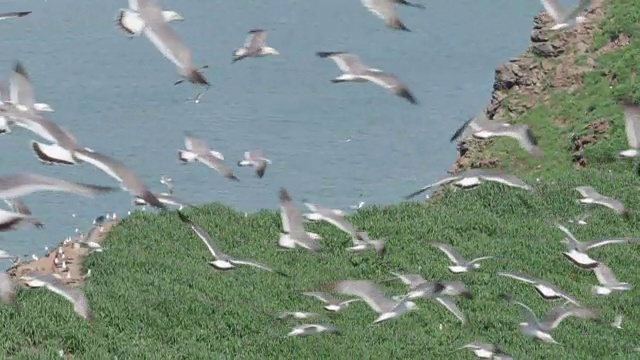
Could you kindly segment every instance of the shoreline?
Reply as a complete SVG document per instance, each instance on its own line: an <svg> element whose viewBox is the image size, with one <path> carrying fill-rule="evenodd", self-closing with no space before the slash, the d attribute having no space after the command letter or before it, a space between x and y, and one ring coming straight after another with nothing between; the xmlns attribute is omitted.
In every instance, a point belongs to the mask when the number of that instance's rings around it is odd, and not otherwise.
<svg viewBox="0 0 640 360"><path fill-rule="evenodd" d="M19 263L12 266L6 271L10 278L17 282L20 282L20 277L29 272L35 272L41 274L57 274L61 276L61 280L67 285L76 286L83 286L86 271L83 267L83 260L90 252L88 248L82 247L74 242L87 233L83 233L71 238L73 241L63 240L57 245L51 248L48 253L36 260L32 259L27 260L23 260ZM105 221L102 225L102 229L93 241L102 245L109 232L115 228L122 219L118 219ZM64 260L66 264L66 269L56 266L55 261L58 253L64 254Z"/></svg>

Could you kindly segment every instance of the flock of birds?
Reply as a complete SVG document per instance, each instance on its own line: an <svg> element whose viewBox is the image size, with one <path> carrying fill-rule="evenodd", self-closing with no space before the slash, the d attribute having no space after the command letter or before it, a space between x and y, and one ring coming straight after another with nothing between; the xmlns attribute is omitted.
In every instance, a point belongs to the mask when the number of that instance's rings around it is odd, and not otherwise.
<svg viewBox="0 0 640 360"><path fill-rule="evenodd" d="M101 170L131 194L134 204L166 210L169 205L182 207L191 205L173 196L173 182L165 176L160 181L168 187L167 193L153 193L139 176L120 161L82 145L69 130L44 117L41 113L54 111L49 105L35 102L34 90L24 65L17 61L11 74L9 91L1 90L0 117L0 133L9 134L17 127L28 130L48 142L31 141L31 147L36 157L44 164L70 166L87 163ZM342 312L353 302L363 301L377 313L374 323L389 321L417 308L416 299L436 300L464 324L467 318L456 304L455 297L474 298L462 281L426 280L420 275L391 272L393 276L407 286L407 292L396 296L387 296L372 280L345 280L323 284L321 289L302 293L324 303L325 311ZM191 53L171 27L171 22L185 20L178 12L162 9L155 0L129 0L129 7L118 11L117 24L130 38L145 35L162 54L176 65L178 73L182 78L176 84L186 81L209 88L210 84L200 71L208 66L195 68L191 62ZM346 218L343 211L305 202L309 212L302 215L286 189L281 188L279 195L282 231L277 242L279 247L289 249L300 248L314 252L322 251L321 236L305 230L306 222L325 221L348 234L352 243L346 250L351 252L372 251L383 257L386 251L386 239L370 239L366 232L357 230ZM41 228L42 223L19 198L38 191L59 191L90 197L115 191L116 187L78 183L29 173L0 177L0 198L6 201L12 209L0 209L0 231L14 230L26 222ZM528 306L506 294L503 300L520 308L526 320L519 325L523 334L551 343L556 343L550 332L569 316L585 319L598 319L598 311L582 306L575 297L547 281L520 272L498 272L499 276L511 278L532 285L545 300L563 299L565 303L554 308L540 321ZM631 285L617 280L610 267L587 254L589 249L606 245L639 243L640 239L618 238L581 242L564 226L556 222L555 226L564 233L567 250L561 253L577 267L594 273L598 284L591 289L594 295L606 295L631 289ZM330 81L334 83L349 82L370 82L383 87L412 104L419 104L408 88L394 76L363 64L355 54L338 51L319 51L316 56L333 60L344 74ZM482 115L468 120L452 137L451 142L471 137L482 139L505 137L516 139L521 147L532 156L544 156L535 136L527 125L492 121ZM486 180L529 191L535 191L534 187L515 176L492 170L472 169L453 175L449 175L406 196L409 199L434 187L450 183L461 188L475 187ZM178 152L178 160L185 164L198 161L234 181L239 181L232 169L224 163L224 156L210 147L205 140L186 132L184 149ZM243 265L288 276L269 266L222 252L208 233L178 209L179 217L197 237L201 239L211 254L210 266L220 270L228 270ZM69 300L78 314L89 321L93 318L83 290L65 285L58 274L41 274L33 272L22 276L21 280L29 287L45 287ZM386 26L394 30L409 31L396 14L395 5L425 7L402 0L360 0L366 8L385 21ZM246 43L233 51L232 63L251 57L278 55L278 51L265 45L267 34L263 29L250 30ZM572 10L561 9L555 0L540 0L557 24L551 30L563 30L585 21L579 14L591 5L591 1L583 0ZM630 149L619 153L620 157L632 158L640 156L640 106L625 102L623 107L627 135ZM481 261L490 260L493 256L478 257L469 261L448 244L432 243L433 247L443 252L451 260L450 273L457 274L478 271ZM629 213L621 202L600 194L589 185L575 188L582 195L581 204L596 204L608 207L626 217ZM460 347L471 349L478 358L511 359L510 355L498 345L479 342L473 342ZM246 152L237 165L254 167L257 177L262 178L270 161L258 150ZM294 327L288 335L309 335L323 332L340 333L333 324L306 323ZM5 272L0 277L0 300L14 305L14 282ZM99 220L88 234L76 240L78 244L99 251L94 235L102 228ZM309 319L320 314L297 310L278 313L277 318ZM0 14L0 18L24 16L26 13ZM64 264L64 254L58 254L55 261ZM350 295L350 299L342 299L332 294ZM580 224L586 224L586 217L574 221ZM196 96L195 102L201 101L202 92ZM617 316L616 323L620 327L621 318Z"/></svg>

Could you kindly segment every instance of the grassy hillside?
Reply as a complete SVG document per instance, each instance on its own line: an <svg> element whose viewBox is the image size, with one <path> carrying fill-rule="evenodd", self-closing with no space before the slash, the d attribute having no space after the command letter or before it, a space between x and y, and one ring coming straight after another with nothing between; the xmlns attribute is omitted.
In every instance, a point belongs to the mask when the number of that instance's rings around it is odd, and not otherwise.
<svg viewBox="0 0 640 360"><path fill-rule="evenodd" d="M24 312L0 306L0 348L6 358L51 360L61 349L71 358L94 359L161 359L407 358L472 358L471 353L448 354L455 347L474 340L499 343L516 358L537 359L633 358L632 348L640 345L639 289L600 298L589 293L596 280L592 273L577 269L561 255L563 233L545 223L546 218L563 222L581 239L640 236L640 209L637 201L640 185L631 162L615 160L612 155L626 148L621 110L615 105L620 98L630 96L640 101L635 75L640 57L640 43L637 39L640 4L630 0L618 0L608 6L605 23L594 39L593 53L622 33L631 38L629 45L597 57L596 70L583 76L583 86L571 93L550 91L550 97L518 120L528 123L538 135L546 156L540 160L530 159L509 140L497 141L486 147L486 154L501 158L501 165L537 187L535 194L489 184L470 191L448 191L430 203L405 203L393 207L366 207L350 217L355 226L375 237L389 238L388 253L382 260L371 254L350 255L344 249L350 241L344 234L327 224L312 224L307 229L321 234L326 252L318 255L303 251L281 251L275 247L281 223L277 212L265 211L246 217L222 205L209 205L185 213L213 236L224 252L269 264L291 274L289 279L243 266L223 274L206 265L210 257L202 242L181 223L175 213L156 215L138 213L124 220L107 237L104 254L89 255L84 264L94 272L84 288L96 319L91 325L79 320L65 300L44 290L19 291L16 297ZM426 279L463 280L476 297L457 301L470 323L463 325L436 302L419 300L417 310L384 324L370 325L376 316L364 303L355 303L339 315L326 316L319 301L300 295L327 281L347 279L387 279L389 270L419 273ZM539 297L531 286L494 275L499 270L523 271L552 282L576 296L584 305L599 308L605 324L569 319L552 334L562 345L541 344L518 333L519 310L496 299L505 291L532 307L539 317L553 306ZM619 279L640 287L640 248L614 245L592 250L592 256L608 264ZM575 201L579 196L573 187L590 184L602 193L619 199L631 209L631 218L627 221L605 208L593 208L589 224L581 227L566 222L587 210ZM305 338L288 338L284 336L296 322L274 320L274 313L290 310L321 312L325 317L308 322L332 323L344 332L341 337L324 334ZM425 245L432 240L452 244L466 257L494 255L478 272L459 275L449 274L445 254ZM573 162L572 138L588 135L584 126L599 120L609 121L606 130L582 150L587 165L578 169ZM390 295L406 291L399 281L380 283ZM618 313L623 315L623 329L615 329L607 325ZM294 200L300 200L304 194L293 194ZM616 82L610 89L612 73Z"/></svg>

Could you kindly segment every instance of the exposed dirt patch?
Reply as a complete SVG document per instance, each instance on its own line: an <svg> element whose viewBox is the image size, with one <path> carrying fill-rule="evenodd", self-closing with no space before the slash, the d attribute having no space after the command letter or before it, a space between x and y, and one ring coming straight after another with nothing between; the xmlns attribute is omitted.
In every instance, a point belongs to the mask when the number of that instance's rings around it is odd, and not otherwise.
<svg viewBox="0 0 640 360"><path fill-rule="evenodd" d="M585 146L593 144L601 139L605 139L608 138L608 132L610 128L610 122L607 120L598 120L587 125L583 128L589 133L581 136L575 136L572 142L572 160L575 168L583 168L587 166L587 161L584 155Z"/></svg>
<svg viewBox="0 0 640 360"><path fill-rule="evenodd" d="M45 274L58 274L66 285L82 286L86 270L82 266L84 257L90 252L87 248L80 247L72 241L64 241L61 245L57 247L37 260L21 263L10 268L6 272L17 281L23 275L28 272L33 272ZM119 221L119 220L105 222L102 226L103 230L95 240L98 244L102 244L107 234ZM56 265L55 261L58 256L59 264L65 261L66 265L66 270L60 265ZM60 254L64 254L64 259Z"/></svg>

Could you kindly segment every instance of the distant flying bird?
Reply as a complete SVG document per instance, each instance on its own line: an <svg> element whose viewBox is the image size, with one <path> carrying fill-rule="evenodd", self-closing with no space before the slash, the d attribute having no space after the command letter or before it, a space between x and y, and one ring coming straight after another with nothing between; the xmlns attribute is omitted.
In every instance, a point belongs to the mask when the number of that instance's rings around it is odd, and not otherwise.
<svg viewBox="0 0 640 360"><path fill-rule="evenodd" d="M480 268L480 261L493 258L493 256L485 256L476 258L470 261L467 261L454 249L450 245L442 243L431 243L431 245L437 248L446 254L450 261L454 263L454 265L447 267L452 273L457 274L466 272Z"/></svg>
<svg viewBox="0 0 640 360"><path fill-rule="evenodd" d="M427 185L412 193L404 197L408 200L434 187L447 184L453 182L455 186L463 188L469 188L477 186L485 181L489 181L501 183L511 187L514 187L529 191L533 189L532 187L514 175L503 174L495 171L483 169L475 168L455 174L446 176L434 183Z"/></svg>
<svg viewBox="0 0 640 360"><path fill-rule="evenodd" d="M358 252L363 251L370 248L373 248L379 256L384 256L386 249L386 245L387 241L383 239L370 239L367 232L356 232L356 237L352 239L354 245L346 249L350 252Z"/></svg>
<svg viewBox="0 0 640 360"><path fill-rule="evenodd" d="M361 0L362 5L368 10L374 14L381 19L385 21L386 26L392 29L396 30L400 30L410 32L410 31L401 21L397 15L395 8L396 3L402 3L406 5L410 5L406 1L390 0Z"/></svg>
<svg viewBox="0 0 640 360"><path fill-rule="evenodd" d="M342 300L325 293L321 292L303 292L303 295L313 297L325 303L324 309L328 311L337 312L347 307L351 302L361 301L361 299L359 298L350 299L346 300Z"/></svg>
<svg viewBox="0 0 640 360"><path fill-rule="evenodd" d="M517 272L498 272L498 276L503 276L511 278L534 285L535 289L542 298L546 300L553 300L562 298L568 302L575 304L576 306L580 306L579 302L572 296L558 287L546 281L538 279L526 274Z"/></svg>
<svg viewBox="0 0 640 360"><path fill-rule="evenodd" d="M92 315L89 309L87 300L84 294L81 290L64 285L61 280L57 278L52 274L42 274L28 273L20 278L26 280L31 287L45 287L49 290L63 297L72 303L76 313L87 320L92 321Z"/></svg>
<svg viewBox="0 0 640 360"><path fill-rule="evenodd" d="M418 104L418 102L409 90L408 87L398 80L394 75L386 73L378 69L370 68L360 61L359 56L349 53L340 51L338 52L317 52L316 55L321 58L327 58L333 60L343 73L343 74L331 80L332 83L353 82L370 82L386 89L403 98L412 104Z"/></svg>
<svg viewBox="0 0 640 360"><path fill-rule="evenodd" d="M238 161L238 166L242 167L245 166L252 166L255 168L256 174L261 179L264 175L268 164L271 164L271 161L263 156L261 150L255 150L253 151L248 151L244 153L244 159Z"/></svg>
<svg viewBox="0 0 640 360"><path fill-rule="evenodd" d="M352 238L357 238L356 231L353 225L349 221L344 218L345 213L340 210L331 209L317 204L310 203L305 201L304 204L311 212L306 214L306 218L315 221L325 221L346 233Z"/></svg>
<svg viewBox="0 0 640 360"><path fill-rule="evenodd" d="M619 153L619 157L634 158L640 156L640 106L628 103L623 105L624 118L625 122L625 128L629 149Z"/></svg>
<svg viewBox="0 0 640 360"><path fill-rule="evenodd" d="M455 350L458 351L464 349L471 349L474 353L477 358L490 359L512 360L511 355L504 352L501 348L496 345L492 344L474 341L459 347Z"/></svg>
<svg viewBox="0 0 640 360"><path fill-rule="evenodd" d="M35 92L29 76L25 68L21 62L16 62L13 69L10 79L8 99L4 99L3 102L13 104L19 111L43 111L52 112L53 110L47 103L35 103Z"/></svg>
<svg viewBox="0 0 640 360"><path fill-rule="evenodd" d="M326 325L318 324L303 324L292 329L288 334L288 336L304 336L326 332L335 334L339 334L340 332L335 326L327 324Z"/></svg>
<svg viewBox="0 0 640 360"><path fill-rule="evenodd" d="M553 19L556 25L550 28L553 30L564 30L573 27L578 24L584 23L587 19L582 16L578 16L579 13L590 8L593 0L580 0L576 6L570 10L564 9L561 7L557 0L540 0L545 10Z"/></svg>
<svg viewBox="0 0 640 360"><path fill-rule="evenodd" d="M121 29L131 38L139 36L142 34L145 24L138 11L131 9L120 8L116 20L117 26ZM169 10L162 11L162 16L165 22L182 21L185 19L175 11ZM138 0L129 0L130 5L136 6Z"/></svg>
<svg viewBox="0 0 640 360"><path fill-rule="evenodd" d="M612 271L607 265L603 263L599 263L598 266L593 269L593 271L599 283L599 285L592 286L592 293L596 295L608 295L615 291L628 291L632 289L632 285L628 283L618 281Z"/></svg>
<svg viewBox="0 0 640 360"><path fill-rule="evenodd" d="M232 170L223 163L224 157L219 152L211 150L208 144L202 139L194 136L187 132L185 134L185 150L179 150L179 160L184 163L192 162L196 160L215 170L230 180L239 181L239 179L234 175Z"/></svg>
<svg viewBox="0 0 640 360"><path fill-rule="evenodd" d="M288 192L285 188L281 188L279 192L280 210L283 231L280 235L278 242L278 246L286 248L294 248L298 246L302 247L310 251L316 252L320 250L320 246L317 241L317 237L312 237L309 233L305 231L304 225L300 211L297 208Z"/></svg>
<svg viewBox="0 0 640 360"><path fill-rule="evenodd" d="M472 136L473 133L480 131L485 128L492 126L495 121L490 120L486 114L486 113L483 109L479 114L475 116L470 118L461 125L450 138L450 142L458 141L462 141Z"/></svg>
<svg viewBox="0 0 640 360"><path fill-rule="evenodd" d="M404 313L411 311L417 307L415 303L405 298L401 300L396 301L384 295L371 281L365 280L344 280L331 285L333 291L349 295L358 296L370 306L373 310L377 312L379 316L374 320L374 324L382 322L399 316Z"/></svg>
<svg viewBox="0 0 640 360"><path fill-rule="evenodd" d="M615 199L601 195L594 188L590 186L581 186L574 188L582 195L583 199L578 200L580 204L592 204L601 205L611 209L615 211L615 213L628 217L628 212L624 205L619 201Z"/></svg>
<svg viewBox="0 0 640 360"><path fill-rule="evenodd" d="M194 84L203 85L208 89L210 85L204 76L198 71L209 67L205 66L199 69L194 68L192 64L191 54L191 50L185 46L182 41L171 27L165 20L156 0L133 0L129 3L131 9L138 12L144 24L143 33L164 56L176 65L178 73L183 79L175 82L176 85L182 83L185 79Z"/></svg>
<svg viewBox="0 0 640 360"><path fill-rule="evenodd" d="M245 58L250 57L262 57L272 55L279 55L279 52L275 49L266 45L267 31L260 29L254 29L249 31L245 44L241 47L234 50L232 64Z"/></svg>
<svg viewBox="0 0 640 360"><path fill-rule="evenodd" d="M473 137L479 139L486 139L503 136L512 138L517 140L520 147L533 156L539 157L543 155L543 151L539 148L537 139L527 124L516 124L514 125L506 123L495 123L480 129L472 134Z"/></svg>
<svg viewBox="0 0 640 360"><path fill-rule="evenodd" d="M12 12L0 13L0 20L11 19L11 18L22 17L30 14L33 11L22 11L20 12Z"/></svg>

